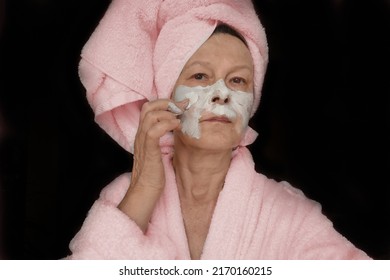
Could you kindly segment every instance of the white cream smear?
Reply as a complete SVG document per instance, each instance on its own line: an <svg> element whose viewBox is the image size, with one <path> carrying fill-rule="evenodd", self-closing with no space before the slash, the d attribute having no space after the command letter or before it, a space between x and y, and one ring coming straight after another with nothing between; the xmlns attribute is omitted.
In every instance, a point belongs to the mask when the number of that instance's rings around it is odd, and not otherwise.
<svg viewBox="0 0 390 280"><path fill-rule="evenodd" d="M201 135L199 121L203 113L211 113L217 117L222 116L227 118L231 121L233 121L240 116L242 120L242 129L245 129L248 125L251 110L253 103L253 92L236 91L229 89L222 78L212 85L204 87L202 86L190 87L181 85L176 88L173 98L176 102L179 102L189 98L189 103L186 110L180 117L182 125L182 132L194 138L199 139ZM223 100L227 100L227 102L221 104L212 101L216 98Z"/></svg>

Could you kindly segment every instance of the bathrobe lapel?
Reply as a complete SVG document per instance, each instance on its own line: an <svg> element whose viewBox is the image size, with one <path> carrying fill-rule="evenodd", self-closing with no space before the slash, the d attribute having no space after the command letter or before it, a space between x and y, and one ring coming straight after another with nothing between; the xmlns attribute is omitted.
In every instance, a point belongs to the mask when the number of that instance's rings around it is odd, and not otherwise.
<svg viewBox="0 0 390 280"><path fill-rule="evenodd" d="M232 160L230 168L227 175L224 187L219 196L214 212L208 235L203 250L202 259L238 259L242 258L241 254L245 253L242 246L248 236L243 236L243 232L247 218L251 192L255 173L253 160L247 148L241 147L236 151Z"/></svg>

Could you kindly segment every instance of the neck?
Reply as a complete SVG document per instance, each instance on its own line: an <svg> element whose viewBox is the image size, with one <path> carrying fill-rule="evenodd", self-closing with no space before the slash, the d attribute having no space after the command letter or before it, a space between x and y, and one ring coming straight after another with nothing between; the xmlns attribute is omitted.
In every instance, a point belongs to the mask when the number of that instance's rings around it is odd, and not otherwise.
<svg viewBox="0 0 390 280"><path fill-rule="evenodd" d="M217 200L219 193L222 189L225 181L225 178L229 168L231 160L232 152L231 150L219 151L213 151L189 147L185 147L175 142L175 151L173 159L173 166L174 166L180 199L188 203L205 203L214 202Z"/></svg>

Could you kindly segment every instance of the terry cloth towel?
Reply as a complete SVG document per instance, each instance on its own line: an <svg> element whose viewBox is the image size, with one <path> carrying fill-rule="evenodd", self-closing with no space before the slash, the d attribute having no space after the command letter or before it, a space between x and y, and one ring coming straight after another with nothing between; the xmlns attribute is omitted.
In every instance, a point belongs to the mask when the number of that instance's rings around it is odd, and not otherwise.
<svg viewBox="0 0 390 280"><path fill-rule="evenodd" d="M271 260L300 259L371 259L365 254L334 229L332 224L321 212L321 205L306 198L303 193L286 182L279 183L255 172L253 160L247 148L242 146L234 154L224 187L218 198L202 254L201 259L267 259ZM146 233L143 233L134 221L121 211L117 207L129 187L131 174L127 173L120 176L105 188L90 210L80 230L70 243L71 254L65 259L190 259L190 253L181 210L175 175L170 156L165 156L163 160L166 173L166 185L154 211Z"/></svg>
<svg viewBox="0 0 390 280"><path fill-rule="evenodd" d="M251 115L256 111L260 100L262 86L268 60L268 49L265 31L250 0L188 0L184 1L172 0L145 0L141 1L113 0L108 9L82 50L79 68L80 78L87 92L87 99L95 114L95 120L107 133L125 149L132 153L135 135L138 127L140 108L144 102L162 98L170 98L175 83L185 63L192 55L210 36L218 23L225 23L231 26L244 36L252 55L255 67L255 100ZM258 134L249 127L246 134L240 145L245 146L253 142ZM161 147L169 151L173 143L173 136L169 133L160 140Z"/></svg>

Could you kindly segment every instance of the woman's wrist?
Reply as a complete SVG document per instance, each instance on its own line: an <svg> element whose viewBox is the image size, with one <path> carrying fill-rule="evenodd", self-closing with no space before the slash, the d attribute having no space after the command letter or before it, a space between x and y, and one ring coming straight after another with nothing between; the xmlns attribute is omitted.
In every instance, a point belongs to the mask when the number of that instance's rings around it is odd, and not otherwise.
<svg viewBox="0 0 390 280"><path fill-rule="evenodd" d="M146 232L148 224L152 215L155 206L162 192L162 189L150 187L138 186L131 186L126 194L118 206L118 209L124 213L131 219L140 227L143 232Z"/></svg>

